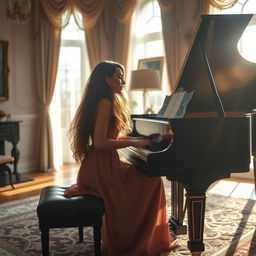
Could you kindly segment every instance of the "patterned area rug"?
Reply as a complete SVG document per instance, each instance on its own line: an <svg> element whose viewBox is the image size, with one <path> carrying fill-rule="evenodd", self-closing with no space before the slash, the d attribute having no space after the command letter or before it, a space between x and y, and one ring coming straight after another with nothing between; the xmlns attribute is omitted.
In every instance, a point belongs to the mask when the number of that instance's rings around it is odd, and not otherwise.
<svg viewBox="0 0 256 256"><path fill-rule="evenodd" d="M205 251L202 255L213 256L227 256L236 255L234 256L256 255L256 234L255 230L256 220L256 208L255 201L228 197L212 194L207 194L206 213L204 237ZM0 256L37 256L41 255L41 247L40 234L36 212L38 197L32 197L27 199L6 203L0 205ZM72 256L78 256L83 255L90 256L94 255L93 249L92 228L84 228L84 243L78 243L78 230L75 228L67 229L52 229L50 232L50 247L51 255ZM175 250L167 255L191 255L186 246L187 235L178 236L181 245ZM168 208L170 211L170 193L166 189L168 204Z"/></svg>

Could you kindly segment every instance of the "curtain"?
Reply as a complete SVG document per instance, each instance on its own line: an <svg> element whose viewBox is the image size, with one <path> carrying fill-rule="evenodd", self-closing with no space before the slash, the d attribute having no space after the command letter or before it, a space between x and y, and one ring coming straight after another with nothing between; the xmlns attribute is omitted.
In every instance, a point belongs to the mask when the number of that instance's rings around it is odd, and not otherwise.
<svg viewBox="0 0 256 256"><path fill-rule="evenodd" d="M40 7L39 3L36 3L36 9L34 26L35 38L35 55L36 83L37 95L40 107L39 111L38 134L39 141L38 142L39 149L38 156L38 165L39 171L45 171L54 170L53 159L52 133L49 112L49 106L53 95L57 72L60 43L60 29L56 28L49 22L44 13L40 11Z"/></svg>
<svg viewBox="0 0 256 256"><path fill-rule="evenodd" d="M207 14L210 10L210 5L220 9L229 8L233 6L238 0L192 0L188 1L184 0L157 0L161 9L161 14L163 29L163 33L166 57L166 61L168 76L170 87L170 91L174 90L176 86L176 83L190 44L201 14Z"/></svg>
<svg viewBox="0 0 256 256"><path fill-rule="evenodd" d="M95 25L99 18L105 6L105 0L40 0L43 9L50 23L55 27L59 29L65 27L68 23L71 15L73 14L75 18L77 25L82 29L87 28L85 29L90 29ZM82 19L75 11L79 11L83 17ZM83 18L87 22L83 23ZM62 20L60 23L60 18L61 16ZM65 15L62 17L64 13Z"/></svg>
<svg viewBox="0 0 256 256"><path fill-rule="evenodd" d="M90 66L92 68L99 62L103 60L111 60L119 62L126 66L128 53L128 45L130 33L130 27L132 14L137 0L40 0L41 4L46 15L51 24L56 28L62 28L67 25L71 14L74 14L75 20L78 26L86 32L86 39L89 55ZM63 14L65 14L62 21L59 20ZM82 17L81 17L76 11L80 12Z"/></svg>
<svg viewBox="0 0 256 256"><path fill-rule="evenodd" d="M171 93L175 88L177 79L181 69L193 35L200 17L204 13L208 13L209 7L209 2L202 0L192 0L188 1L180 0L173 0L169 1L163 0L158 0L161 10L161 14L163 30L164 46L165 44L166 62L167 70Z"/></svg>
<svg viewBox="0 0 256 256"><path fill-rule="evenodd" d="M94 27L90 29L86 29L85 25L86 41L87 45L90 64L92 70L96 64L101 61L106 60L111 60L116 61L126 66L128 57L128 48L130 33L132 12L133 12L136 2L136 0L107 0L105 6L105 7L97 23ZM84 17L84 24L86 24L86 17Z"/></svg>
<svg viewBox="0 0 256 256"><path fill-rule="evenodd" d="M225 9L230 8L235 5L238 1L239 0L208 0L211 5L219 9Z"/></svg>

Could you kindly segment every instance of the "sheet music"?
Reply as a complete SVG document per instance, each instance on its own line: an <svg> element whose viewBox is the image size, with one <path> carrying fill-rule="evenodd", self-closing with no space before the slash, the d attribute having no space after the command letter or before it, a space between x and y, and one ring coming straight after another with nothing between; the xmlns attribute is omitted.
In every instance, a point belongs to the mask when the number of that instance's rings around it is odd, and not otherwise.
<svg viewBox="0 0 256 256"><path fill-rule="evenodd" d="M193 95L194 92L193 91L188 93L187 91L182 88L179 88L176 92L169 96L166 96L165 100L164 101L163 106L159 112L157 116L159 117L172 118L183 118L186 112L186 108Z"/></svg>

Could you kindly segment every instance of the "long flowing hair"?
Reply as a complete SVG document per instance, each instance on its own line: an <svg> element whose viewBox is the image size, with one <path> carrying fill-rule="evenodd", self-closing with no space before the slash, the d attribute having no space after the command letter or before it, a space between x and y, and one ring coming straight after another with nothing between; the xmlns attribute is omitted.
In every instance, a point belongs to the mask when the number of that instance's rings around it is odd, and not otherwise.
<svg viewBox="0 0 256 256"><path fill-rule="evenodd" d="M115 125L121 133L125 133L129 130L130 120L130 113L129 109L126 95L122 92L113 94L109 86L106 82L106 76L112 77L115 72L119 67L124 73L124 69L122 65L118 63L109 61L105 61L96 65L89 78L81 101L70 127L69 134L71 141L71 150L72 150L74 159L78 162L82 162L87 152L92 141L92 136L94 128L96 109L98 103L100 99L105 98L109 99L112 103L112 111Z"/></svg>

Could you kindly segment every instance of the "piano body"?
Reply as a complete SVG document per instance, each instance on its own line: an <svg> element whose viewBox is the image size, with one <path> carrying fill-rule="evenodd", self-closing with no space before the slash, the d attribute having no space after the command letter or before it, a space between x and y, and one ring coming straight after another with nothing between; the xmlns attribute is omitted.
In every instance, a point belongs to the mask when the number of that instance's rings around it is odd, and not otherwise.
<svg viewBox="0 0 256 256"><path fill-rule="evenodd" d="M255 156L256 148L256 118L252 111L256 106L256 65L244 59L237 50L237 44L244 30L251 19L252 14L240 14L236 15L203 15L183 66L175 89L182 87L189 92L194 91L193 97L187 107L185 118L176 119L160 118L154 115L132 115L134 128L130 136L148 136L154 134L159 134L157 141L153 146L145 149L138 149L130 147L119 150L120 155L133 164L139 167L149 176L165 176L172 181L172 216L170 221L178 233L186 232L185 227L182 223L185 213L184 206L187 210L189 239L188 247L193 255L200 255L204 250L203 236L206 195L207 188L214 182L221 179L230 177L231 173L249 172L251 153ZM186 203L183 202L183 186L186 192Z"/></svg>

